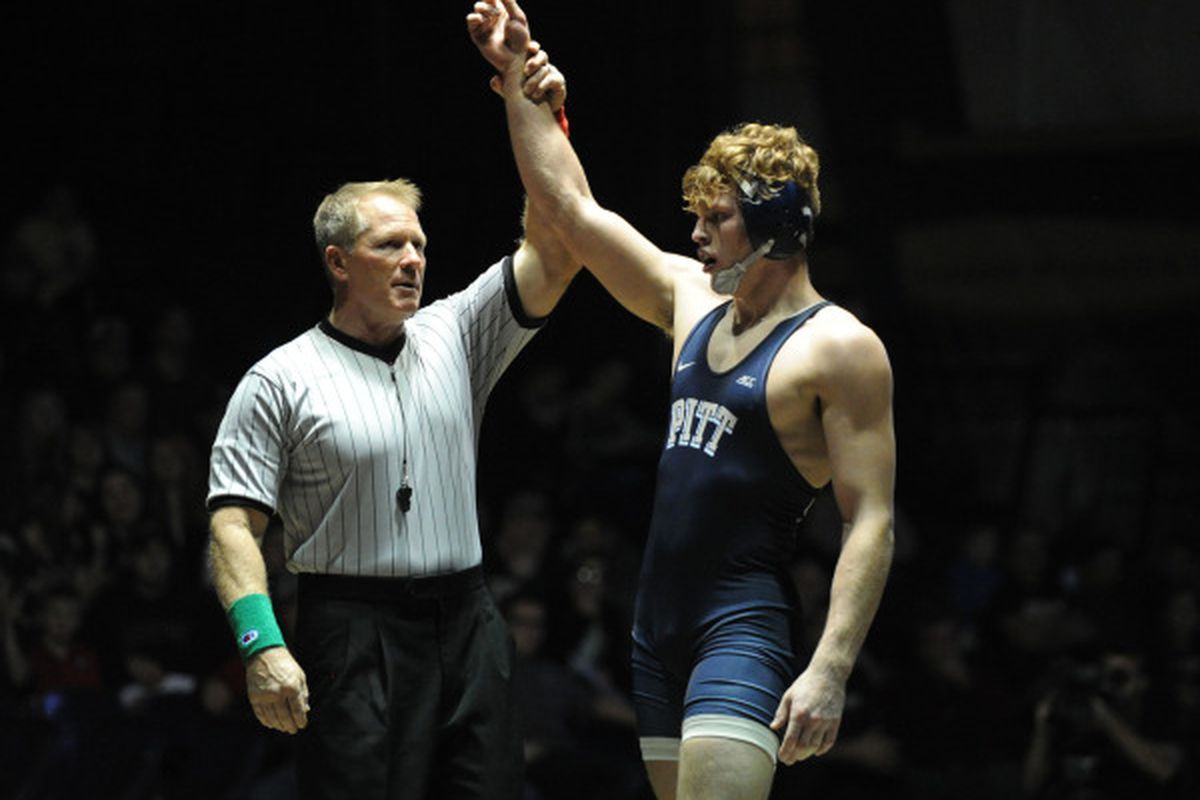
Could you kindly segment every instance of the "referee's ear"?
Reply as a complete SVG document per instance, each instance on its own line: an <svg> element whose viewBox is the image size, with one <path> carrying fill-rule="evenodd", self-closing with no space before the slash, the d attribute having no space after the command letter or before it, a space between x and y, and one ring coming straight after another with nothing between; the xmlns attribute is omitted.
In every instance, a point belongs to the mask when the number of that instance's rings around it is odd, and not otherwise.
<svg viewBox="0 0 1200 800"><path fill-rule="evenodd" d="M331 281L336 284L341 283L345 283L348 278L344 254L341 249L336 245L331 244L326 247L324 253L324 257L325 265Z"/></svg>

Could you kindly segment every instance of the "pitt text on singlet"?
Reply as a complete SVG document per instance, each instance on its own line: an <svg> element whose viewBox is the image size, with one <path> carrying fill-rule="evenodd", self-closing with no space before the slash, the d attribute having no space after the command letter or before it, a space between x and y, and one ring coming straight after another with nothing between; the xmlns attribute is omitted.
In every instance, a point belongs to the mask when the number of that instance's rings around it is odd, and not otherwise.
<svg viewBox="0 0 1200 800"><path fill-rule="evenodd" d="M704 453L711 457L715 456L721 439L726 433L732 433L738 418L722 405L709 401L690 397L677 399L672 403L670 429L665 448L669 449L677 446L689 446L696 449L702 449Z"/></svg>

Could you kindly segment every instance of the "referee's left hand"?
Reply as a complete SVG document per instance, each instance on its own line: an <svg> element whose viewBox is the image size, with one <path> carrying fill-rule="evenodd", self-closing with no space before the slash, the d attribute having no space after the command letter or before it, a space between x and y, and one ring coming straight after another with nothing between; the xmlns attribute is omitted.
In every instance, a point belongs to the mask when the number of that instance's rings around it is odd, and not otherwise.
<svg viewBox="0 0 1200 800"><path fill-rule="evenodd" d="M284 647L276 647L261 651L253 656L246 666L247 692L252 707L257 718L264 726L287 733L293 734L306 726L309 708L308 693L305 674L288 649Z"/></svg>

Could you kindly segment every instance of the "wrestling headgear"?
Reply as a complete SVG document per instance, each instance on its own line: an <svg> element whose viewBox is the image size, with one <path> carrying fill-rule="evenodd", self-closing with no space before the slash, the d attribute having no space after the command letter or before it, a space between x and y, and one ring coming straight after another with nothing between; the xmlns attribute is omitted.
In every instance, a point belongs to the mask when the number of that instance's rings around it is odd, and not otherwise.
<svg viewBox="0 0 1200 800"><path fill-rule="evenodd" d="M806 249L812 238L813 213L807 192L792 180L774 183L753 179L741 179L738 184L737 197L752 250L749 254L728 268L712 275L711 284L714 291L723 294L733 294L750 266L761 257L778 260L785 259Z"/></svg>
<svg viewBox="0 0 1200 800"><path fill-rule="evenodd" d="M806 249L812 239L813 213L808 193L792 180L776 183L752 179L742 179L738 184L738 201L752 248L757 250L770 239L773 243L766 253L766 257L772 259L784 259Z"/></svg>

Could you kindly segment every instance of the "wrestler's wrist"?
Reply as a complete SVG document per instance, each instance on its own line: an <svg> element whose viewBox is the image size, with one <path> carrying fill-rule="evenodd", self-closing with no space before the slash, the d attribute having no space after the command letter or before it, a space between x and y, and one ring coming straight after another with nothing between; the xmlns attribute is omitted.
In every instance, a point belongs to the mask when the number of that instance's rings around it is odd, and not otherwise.
<svg viewBox="0 0 1200 800"><path fill-rule="evenodd" d="M823 658L818 656L812 659L807 671L823 679L844 684L848 681L849 676L853 669L853 662L842 658L827 657Z"/></svg>
<svg viewBox="0 0 1200 800"><path fill-rule="evenodd" d="M231 604L227 612L227 618L235 636L235 643L243 663L248 663L253 656L265 650L285 646L284 639L273 611L270 599L266 594L255 593L243 596Z"/></svg>

